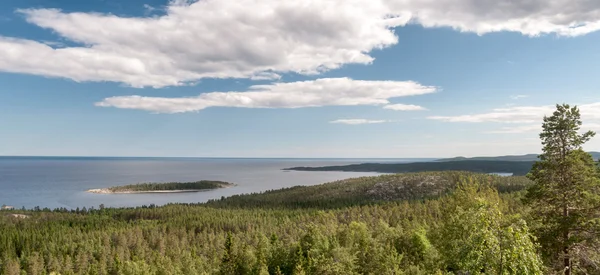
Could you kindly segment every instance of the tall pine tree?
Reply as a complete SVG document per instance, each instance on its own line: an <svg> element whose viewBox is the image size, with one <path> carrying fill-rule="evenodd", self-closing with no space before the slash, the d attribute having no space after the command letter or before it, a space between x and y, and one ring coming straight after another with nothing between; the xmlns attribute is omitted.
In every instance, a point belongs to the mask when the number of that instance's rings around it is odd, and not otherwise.
<svg viewBox="0 0 600 275"><path fill-rule="evenodd" d="M526 202L532 206L533 217L538 219L537 232L546 257L567 275L572 274L572 270L581 270L595 266L597 263L589 262L591 258L586 255L592 253L598 242L598 223L600 211L600 179L597 166L590 154L583 151L582 145L591 139L595 134L592 130L582 134L578 133L582 124L578 107L565 104L556 106L556 110L552 116L543 118L543 129L540 135L543 147L543 152L527 177L535 183L528 191Z"/></svg>

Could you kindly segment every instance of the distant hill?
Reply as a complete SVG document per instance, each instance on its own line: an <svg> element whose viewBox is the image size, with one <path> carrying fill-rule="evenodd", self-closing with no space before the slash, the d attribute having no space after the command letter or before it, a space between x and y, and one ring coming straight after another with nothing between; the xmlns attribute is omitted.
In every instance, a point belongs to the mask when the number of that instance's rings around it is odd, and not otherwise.
<svg viewBox="0 0 600 275"><path fill-rule="evenodd" d="M284 170L307 171L337 171L360 172L400 173L434 171L465 171L481 173L511 173L514 175L526 175L530 170L534 161L509 161L487 160L474 160L466 159L468 160L428 162L406 163L367 163L350 165L315 167L295 167L283 169Z"/></svg>
<svg viewBox="0 0 600 275"><path fill-rule="evenodd" d="M236 195L218 200L211 200L203 205L221 208L250 208L254 207L269 208L313 208L326 209L368 204L389 201L426 199L439 197L454 189L456 184L467 178L479 182L486 182L497 188L499 192L512 192L524 189L532 183L526 177L506 177L466 172L447 171L445 172L428 172L399 174L354 178L312 186L300 186L268 191L261 193Z"/></svg>
<svg viewBox="0 0 600 275"><path fill-rule="evenodd" d="M462 161L468 160L475 161L527 161L529 162L538 160L538 154L527 154L525 155L508 155L504 156L486 157L474 157L468 158L460 156L460 157L449 158L434 160L437 162ZM600 158L600 152L589 152L592 156L596 160Z"/></svg>
<svg viewBox="0 0 600 275"><path fill-rule="evenodd" d="M475 161L534 161L538 160L537 158L538 154L527 154L525 155L510 155L504 156L482 157L473 157L469 158L460 156L458 157L451 158L447 158L435 160L437 162L460 161L470 160Z"/></svg>

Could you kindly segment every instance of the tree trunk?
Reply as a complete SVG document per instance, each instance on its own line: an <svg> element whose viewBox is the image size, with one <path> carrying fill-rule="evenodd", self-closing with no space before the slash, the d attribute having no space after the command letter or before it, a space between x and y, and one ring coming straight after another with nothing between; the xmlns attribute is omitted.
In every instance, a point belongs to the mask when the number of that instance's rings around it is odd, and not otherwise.
<svg viewBox="0 0 600 275"><path fill-rule="evenodd" d="M568 254L568 247L564 247L563 252L565 253L564 264L564 274L566 275L570 275L571 273L570 258Z"/></svg>
<svg viewBox="0 0 600 275"><path fill-rule="evenodd" d="M563 236L565 244L563 248L564 258L564 275L570 275L571 273L571 265L569 253L568 238L569 240L569 232L567 228L563 233ZM569 216L568 207L569 206L565 204L564 208L563 209L563 215L566 219Z"/></svg>

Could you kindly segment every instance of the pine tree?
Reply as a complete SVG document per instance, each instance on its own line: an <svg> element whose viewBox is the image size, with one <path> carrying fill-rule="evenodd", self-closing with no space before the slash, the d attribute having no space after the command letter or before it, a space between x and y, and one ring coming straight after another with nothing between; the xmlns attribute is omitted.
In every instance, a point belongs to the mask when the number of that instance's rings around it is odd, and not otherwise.
<svg viewBox="0 0 600 275"><path fill-rule="evenodd" d="M527 177L533 181L534 185L530 187L525 201L531 205L534 211L532 216L538 220L537 232L544 249L545 256L561 267L566 275L570 275L576 262L578 267L595 263L585 263L590 257L584 255L593 249L598 237L598 219L600 212L600 179L598 169L591 155L582 150L582 145L591 139L595 134L592 130L579 135L581 123L579 108L565 104L556 106L556 110L552 116L543 118L543 130L540 136L543 147L543 152Z"/></svg>
<svg viewBox="0 0 600 275"><path fill-rule="evenodd" d="M11 275L19 275L21 272L21 268L19 263L20 262L14 259L7 259L4 265L2 274Z"/></svg>

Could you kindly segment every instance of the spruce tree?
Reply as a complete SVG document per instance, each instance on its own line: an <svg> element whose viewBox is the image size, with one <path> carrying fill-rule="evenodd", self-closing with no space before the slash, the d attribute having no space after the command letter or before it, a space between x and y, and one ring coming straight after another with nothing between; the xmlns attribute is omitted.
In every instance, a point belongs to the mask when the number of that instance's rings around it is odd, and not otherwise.
<svg viewBox="0 0 600 275"><path fill-rule="evenodd" d="M582 270L586 266L594 266L598 263L590 263L587 254L593 253L598 240L598 220L600 212L600 184L598 168L591 155L582 150L582 145L591 139L595 134L592 130L582 134L578 133L582 124L579 110L576 106L572 107L566 104L556 105L556 111L549 117L543 117L543 129L540 135L543 147L543 152L527 176L535 184L529 188L526 200L532 207L533 213L532 217L537 220L537 232L547 258L567 275L571 274L575 267Z"/></svg>
<svg viewBox="0 0 600 275"><path fill-rule="evenodd" d="M224 254L222 258L220 267L219 272L220 270L219 274L227 275L228 274L235 274L236 266L236 261L233 250L234 248L233 238L231 232L227 232L227 234L224 247Z"/></svg>

